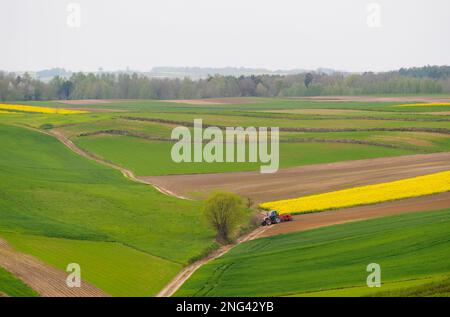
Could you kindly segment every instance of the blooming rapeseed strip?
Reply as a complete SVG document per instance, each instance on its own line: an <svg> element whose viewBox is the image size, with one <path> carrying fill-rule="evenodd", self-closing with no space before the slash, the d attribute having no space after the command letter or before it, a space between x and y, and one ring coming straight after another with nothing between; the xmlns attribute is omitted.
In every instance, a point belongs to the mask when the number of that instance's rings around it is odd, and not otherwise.
<svg viewBox="0 0 450 317"><path fill-rule="evenodd" d="M450 106L450 103L446 102L437 102L433 103L421 103L405 104L395 105L395 107L410 107L419 106L423 107L434 106Z"/></svg>
<svg viewBox="0 0 450 317"><path fill-rule="evenodd" d="M47 107L33 106L24 105L8 104L0 104L0 110L8 110L24 112L44 113L55 114L76 114L87 113L87 111L75 110L66 109L54 108Z"/></svg>
<svg viewBox="0 0 450 317"><path fill-rule="evenodd" d="M307 196L298 198L264 203L260 205L261 208L278 210L281 213L301 213L322 211L332 209L377 203L394 200L421 196L450 191L450 171L446 171L402 180L377 184L358 187L326 193Z"/></svg>

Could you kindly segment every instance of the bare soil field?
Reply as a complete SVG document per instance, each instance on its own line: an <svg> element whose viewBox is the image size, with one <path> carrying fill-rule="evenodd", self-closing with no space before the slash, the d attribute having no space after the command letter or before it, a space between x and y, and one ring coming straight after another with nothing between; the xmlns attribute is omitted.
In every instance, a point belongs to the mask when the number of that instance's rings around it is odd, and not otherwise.
<svg viewBox="0 0 450 317"><path fill-rule="evenodd" d="M371 102L450 102L450 97L424 97L418 96L402 97L398 96L394 97L388 97L366 96L314 96L310 97L292 97L288 99L308 100L327 101L348 101Z"/></svg>
<svg viewBox="0 0 450 317"><path fill-rule="evenodd" d="M108 296L106 293L83 281L80 288L69 288L66 283L67 273L63 271L50 266L33 257L19 252L11 248L6 241L0 239L0 265L10 272L44 297L101 297Z"/></svg>
<svg viewBox="0 0 450 317"><path fill-rule="evenodd" d="M257 103L258 101L257 99L253 98L248 98L237 97L233 98L218 98L196 99L192 99L186 100L188 99L180 100L164 100L165 102L176 103L184 104L197 105L215 105L238 104L242 104Z"/></svg>
<svg viewBox="0 0 450 317"><path fill-rule="evenodd" d="M209 192L216 190L224 190L234 192L245 197L249 197L257 203L303 196L354 187L391 181L443 171L450 170L450 153L433 153L435 154L414 155L342 162L281 169L275 174L262 174L258 172L246 172L207 174L158 176L137 177L144 181L183 197L199 198Z"/></svg>
<svg viewBox="0 0 450 317"><path fill-rule="evenodd" d="M260 237L270 236L280 234L300 231L327 226L362 220L386 216L398 215L405 213L433 211L443 209L450 208L450 192L413 198L371 205L354 207L330 211L300 215L294 216L293 222L287 222L276 225L270 226L269 229L261 233Z"/></svg>

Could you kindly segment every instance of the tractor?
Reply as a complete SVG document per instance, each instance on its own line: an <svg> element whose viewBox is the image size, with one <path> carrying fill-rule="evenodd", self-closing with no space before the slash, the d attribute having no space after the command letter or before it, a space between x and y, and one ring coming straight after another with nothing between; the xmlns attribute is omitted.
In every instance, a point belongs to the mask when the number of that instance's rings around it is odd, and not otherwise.
<svg viewBox="0 0 450 317"><path fill-rule="evenodd" d="M272 224L278 224L282 222L291 221L293 220L293 218L291 214L286 214L280 215L277 210L273 210L268 212L267 213L260 224L263 226L269 226Z"/></svg>

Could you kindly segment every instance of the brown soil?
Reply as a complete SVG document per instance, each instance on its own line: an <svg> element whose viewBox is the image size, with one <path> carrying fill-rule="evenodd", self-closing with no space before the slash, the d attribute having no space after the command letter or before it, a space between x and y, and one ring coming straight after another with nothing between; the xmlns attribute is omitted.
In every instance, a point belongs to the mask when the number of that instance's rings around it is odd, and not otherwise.
<svg viewBox="0 0 450 317"><path fill-rule="evenodd" d="M171 297L197 269L203 265L221 256L226 253L238 244L258 238L300 231L355 221L413 212L422 212L450 208L450 192L439 194L396 201L367 206L355 207L325 212L300 215L295 215L293 221L267 227L260 227L248 234L242 237L234 244L224 246L215 251L208 256L190 265L177 274L173 280L163 289L158 293L157 297Z"/></svg>
<svg viewBox="0 0 450 317"><path fill-rule="evenodd" d="M243 236L234 244L224 246L215 251L208 256L188 266L176 275L174 279L163 289L158 293L157 297L171 297L197 269L203 265L221 256L226 253L238 244L258 238L300 231L355 221L414 212L422 212L450 208L450 192L439 194L426 196L390 202L367 206L356 207L318 213L299 215L295 215L293 221L267 227L260 227L248 234Z"/></svg>
<svg viewBox="0 0 450 317"><path fill-rule="evenodd" d="M301 231L321 227L374 218L403 214L404 213L423 212L450 208L450 192L389 202L372 205L362 206L342 209L324 212L299 215L294 216L294 221L282 223L278 225L274 225L260 235L263 236L269 236L286 233Z"/></svg>
<svg viewBox="0 0 450 317"><path fill-rule="evenodd" d="M251 98L245 98L238 97L234 98L210 98L206 99L174 100L164 100L165 102L176 103L184 104L197 105L216 105L237 104L242 104L257 103L259 99Z"/></svg>
<svg viewBox="0 0 450 317"><path fill-rule="evenodd" d="M69 288L66 283L68 273L50 266L31 256L19 252L11 248L6 241L0 239L0 265L32 288L42 296L47 297L101 297L108 296L106 293L83 281L80 288Z"/></svg>
<svg viewBox="0 0 450 317"><path fill-rule="evenodd" d="M256 202L261 202L292 198L312 194L338 190L347 188L396 180L443 171L450 170L450 153L436 153L432 154L403 156L398 157L373 159L314 165L282 169L273 174L262 174L258 172L247 172L208 174L159 176L138 177L141 179L178 195L186 197L198 198L213 190L224 190L231 191L250 198Z"/></svg>
<svg viewBox="0 0 450 317"><path fill-rule="evenodd" d="M102 104L106 104L114 102L113 100L92 99L91 99L88 99L84 100L57 100L56 102L69 105L89 105Z"/></svg>
<svg viewBox="0 0 450 317"><path fill-rule="evenodd" d="M388 97L366 96L315 96L311 97L294 97L289 99L309 100L328 101L348 101L371 102L450 102L450 97L423 97L419 96L399 97Z"/></svg>

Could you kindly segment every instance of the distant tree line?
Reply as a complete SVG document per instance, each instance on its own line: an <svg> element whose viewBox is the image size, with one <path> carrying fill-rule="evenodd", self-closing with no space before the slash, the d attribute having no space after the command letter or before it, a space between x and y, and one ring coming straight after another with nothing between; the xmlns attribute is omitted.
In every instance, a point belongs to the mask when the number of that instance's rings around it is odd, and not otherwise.
<svg viewBox="0 0 450 317"><path fill-rule="evenodd" d="M401 76L418 77L427 77L435 79L448 78L450 77L450 66L424 66L424 67L402 68L396 72Z"/></svg>
<svg viewBox="0 0 450 317"><path fill-rule="evenodd" d="M332 74L318 73L306 73L294 75L221 76L211 76L206 79L193 80L188 78L178 79L153 78L141 74L75 73L69 78L55 77L47 83L33 78L27 74L19 76L13 73L0 72L0 101L73 99L181 99L249 96L272 97L315 96L324 95L355 95L378 94L423 94L450 93L450 66L428 66L420 68L409 68L391 72L379 73L368 72L360 74L336 73Z"/></svg>

